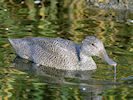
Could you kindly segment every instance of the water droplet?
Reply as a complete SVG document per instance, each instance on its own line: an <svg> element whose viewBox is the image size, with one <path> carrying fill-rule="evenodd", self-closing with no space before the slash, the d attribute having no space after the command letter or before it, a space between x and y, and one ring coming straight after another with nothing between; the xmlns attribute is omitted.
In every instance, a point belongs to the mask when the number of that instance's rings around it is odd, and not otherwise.
<svg viewBox="0 0 133 100"><path fill-rule="evenodd" d="M81 88L85 91L87 89L85 88Z"/></svg>
<svg viewBox="0 0 133 100"><path fill-rule="evenodd" d="M9 28L5 28L5 30L9 30Z"/></svg>
<svg viewBox="0 0 133 100"><path fill-rule="evenodd" d="M4 9L4 11L7 11L7 9Z"/></svg>
<svg viewBox="0 0 133 100"><path fill-rule="evenodd" d="M34 1L35 4L38 4L42 2L39 0Z"/></svg>
<svg viewBox="0 0 133 100"><path fill-rule="evenodd" d="M133 23L133 20L128 20L128 22Z"/></svg>
<svg viewBox="0 0 133 100"><path fill-rule="evenodd" d="M24 1L22 1L21 4L24 4Z"/></svg>

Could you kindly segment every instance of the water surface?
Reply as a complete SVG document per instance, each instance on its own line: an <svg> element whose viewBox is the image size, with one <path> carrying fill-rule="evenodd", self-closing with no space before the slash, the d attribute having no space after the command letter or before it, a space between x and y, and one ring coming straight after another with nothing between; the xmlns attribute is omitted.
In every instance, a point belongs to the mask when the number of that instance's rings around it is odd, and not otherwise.
<svg viewBox="0 0 133 100"><path fill-rule="evenodd" d="M117 9L101 9L90 6L83 0L76 2L76 0L52 0L52 2L49 0L42 0L42 2L38 3L31 0L25 0L25 2L20 0L1 0L0 3L0 99L9 100L68 100L128 100L132 100L133 96L133 32L133 12L129 10ZM85 36L94 35L102 40L109 55L113 59L119 64L116 68L116 75L114 72L114 67L108 65L100 59L94 57L98 67L97 71L84 71L86 72L78 71L68 71L46 68L42 69L33 63L23 59L17 57L14 51L8 42L8 38L36 37L59 37L71 40L77 43L81 43Z"/></svg>

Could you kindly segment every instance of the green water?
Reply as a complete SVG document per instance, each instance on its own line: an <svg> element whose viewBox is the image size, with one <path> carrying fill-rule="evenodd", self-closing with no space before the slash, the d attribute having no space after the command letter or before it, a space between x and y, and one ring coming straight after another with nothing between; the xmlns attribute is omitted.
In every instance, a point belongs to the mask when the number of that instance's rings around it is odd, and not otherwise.
<svg viewBox="0 0 133 100"><path fill-rule="evenodd" d="M133 100L133 36L133 12L126 10L105 9L101 9L92 7L90 8L84 0L79 0L77 3L77 0L42 0L42 2L38 4L34 4L33 0L25 0L25 2L21 0L1 0L0 3L0 100ZM118 63L116 75L114 72L114 68L108 65L100 59L95 57L94 59L96 62L98 67L96 71L92 72L86 71L84 72L80 71L78 72L58 70L47 68L43 70L36 66L32 63L20 58L16 58L15 52L10 45L7 38L36 37L59 37L72 40L73 41L79 43L83 40L85 36L89 36L90 35L94 35L102 40L109 55L113 59Z"/></svg>

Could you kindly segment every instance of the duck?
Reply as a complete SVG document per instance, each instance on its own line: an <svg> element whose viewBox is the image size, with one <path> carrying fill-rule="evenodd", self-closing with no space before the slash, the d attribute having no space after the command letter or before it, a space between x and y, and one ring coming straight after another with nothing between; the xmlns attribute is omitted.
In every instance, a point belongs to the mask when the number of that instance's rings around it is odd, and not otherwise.
<svg viewBox="0 0 133 100"><path fill-rule="evenodd" d="M17 55L22 58L33 62L38 66L45 66L58 69L67 70L93 70L97 69L97 66L95 62L92 57L94 56L98 57L102 59L110 65L112 66L116 66L118 64L110 58L107 53L103 44L101 40L94 36L88 36L79 44L78 44L70 40L65 39L61 38L50 38L36 37L18 38L17 39L11 38L8 39L10 43L14 49Z"/></svg>

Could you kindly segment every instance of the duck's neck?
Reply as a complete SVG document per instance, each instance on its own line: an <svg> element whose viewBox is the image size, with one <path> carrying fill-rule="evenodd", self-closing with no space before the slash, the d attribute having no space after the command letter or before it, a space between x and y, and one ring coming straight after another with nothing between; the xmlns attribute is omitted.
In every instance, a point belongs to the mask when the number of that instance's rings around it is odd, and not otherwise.
<svg viewBox="0 0 133 100"><path fill-rule="evenodd" d="M93 70L97 68L96 64L92 58L92 57L86 55L81 52L80 53L80 67L81 65L82 69L87 70Z"/></svg>
<svg viewBox="0 0 133 100"><path fill-rule="evenodd" d="M87 55L86 53L87 51L86 50L82 48L82 47L81 45L78 53L79 59L79 60L81 68L81 69L86 70L93 70L97 68L95 63L91 56Z"/></svg>
<svg viewBox="0 0 133 100"><path fill-rule="evenodd" d="M77 55L79 62L81 60L80 57L81 45L77 44L76 45L76 49Z"/></svg>

